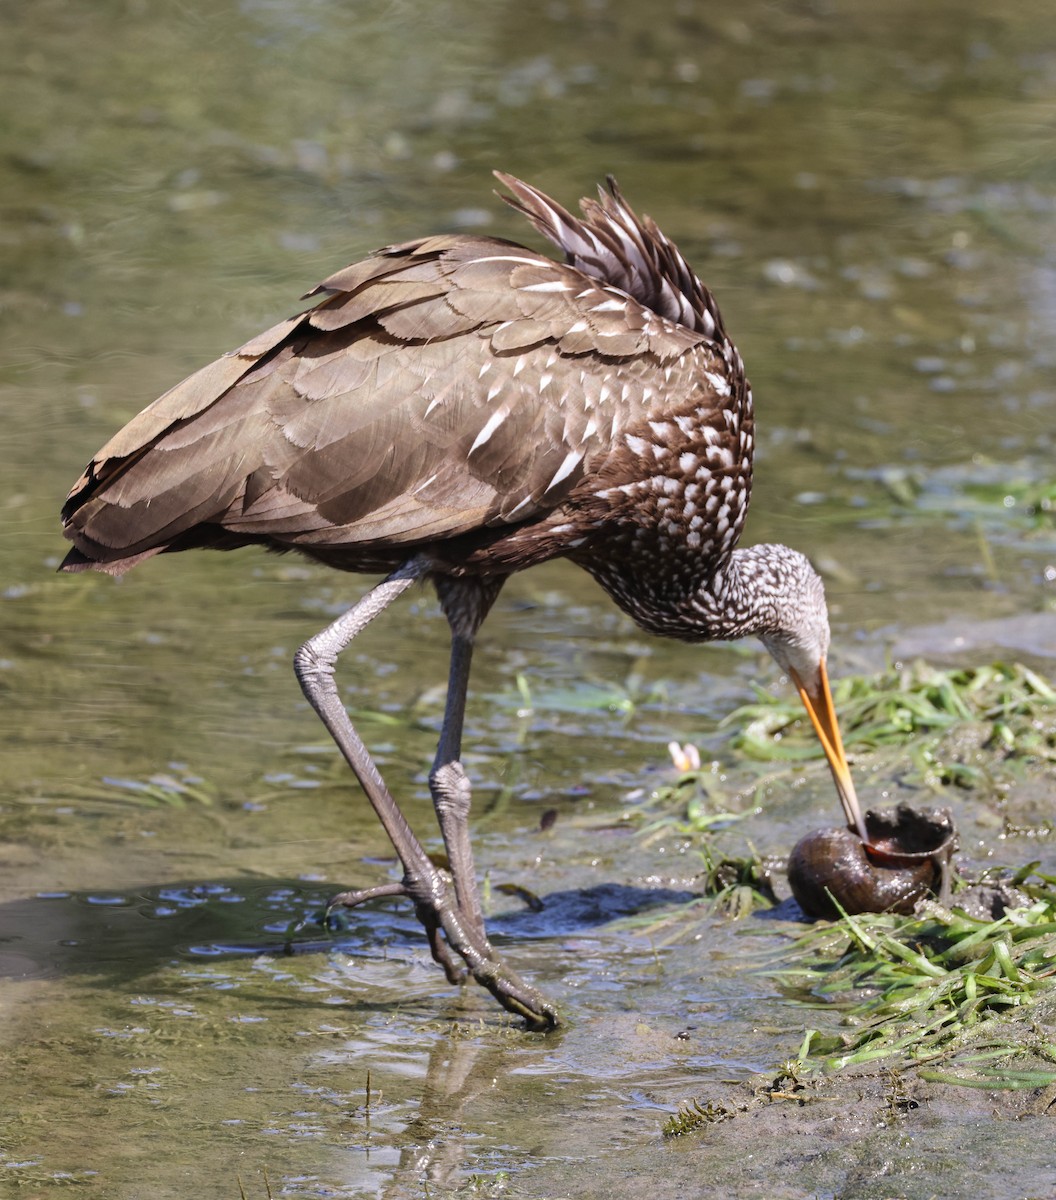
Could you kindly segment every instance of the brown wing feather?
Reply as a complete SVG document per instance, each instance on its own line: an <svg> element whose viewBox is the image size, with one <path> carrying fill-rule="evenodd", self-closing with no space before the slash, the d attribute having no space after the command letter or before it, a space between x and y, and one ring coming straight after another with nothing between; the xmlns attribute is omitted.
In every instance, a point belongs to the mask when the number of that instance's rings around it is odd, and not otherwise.
<svg viewBox="0 0 1056 1200"><path fill-rule="evenodd" d="M558 507L609 452L621 428L646 417L672 374L687 375L702 352L716 371L725 367L701 334L682 327L583 272L499 240L440 236L389 248L332 276L310 294L325 296L314 309L278 325L188 378L138 415L101 450L71 493L63 513L66 534L75 545L64 567L121 571L148 554L200 544L236 545L260 541L281 548L341 548L352 570L400 560L414 547L504 523L529 521ZM619 366L620 388L606 382Z"/></svg>

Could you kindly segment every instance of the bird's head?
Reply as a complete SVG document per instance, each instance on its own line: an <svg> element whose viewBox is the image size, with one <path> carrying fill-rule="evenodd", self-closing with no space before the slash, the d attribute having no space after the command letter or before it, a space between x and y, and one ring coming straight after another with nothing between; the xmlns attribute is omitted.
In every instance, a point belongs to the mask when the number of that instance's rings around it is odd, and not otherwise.
<svg viewBox="0 0 1056 1200"><path fill-rule="evenodd" d="M831 693L826 663L830 639L828 613L822 580L805 556L784 546L764 545L735 551L730 564L739 578L736 586L749 605L742 633L755 633L796 688L827 758L847 821L867 843L868 836L844 750Z"/></svg>

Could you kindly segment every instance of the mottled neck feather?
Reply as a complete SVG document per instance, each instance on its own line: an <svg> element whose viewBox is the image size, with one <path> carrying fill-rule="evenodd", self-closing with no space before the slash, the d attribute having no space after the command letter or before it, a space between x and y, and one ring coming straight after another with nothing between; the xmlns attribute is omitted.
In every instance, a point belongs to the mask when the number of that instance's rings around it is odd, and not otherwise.
<svg viewBox="0 0 1056 1200"><path fill-rule="evenodd" d="M701 626L702 640L729 640L756 635L784 669L794 667L807 677L825 657L829 643L829 622L822 581L804 555L783 545L760 545L735 550L690 601L690 607Z"/></svg>
<svg viewBox="0 0 1056 1200"><path fill-rule="evenodd" d="M599 187L599 200L581 199L582 221L542 192L510 175L495 171L497 179L514 194L500 197L529 219L536 229L564 252L569 263L587 275L622 290L659 315L701 333L721 343L726 337L719 310L710 292L698 278L680 252L648 216L639 217L626 202L612 176L607 178L607 190Z"/></svg>

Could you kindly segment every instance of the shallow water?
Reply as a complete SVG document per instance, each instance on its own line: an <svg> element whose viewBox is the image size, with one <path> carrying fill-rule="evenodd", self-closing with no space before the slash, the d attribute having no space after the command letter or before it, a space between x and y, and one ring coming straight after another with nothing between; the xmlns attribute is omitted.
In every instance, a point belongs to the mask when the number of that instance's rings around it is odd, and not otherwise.
<svg viewBox="0 0 1056 1200"><path fill-rule="evenodd" d="M122 581L58 577L57 507L87 458L121 422L182 375L294 309L301 291L375 245L445 228L532 238L490 193L495 166L535 181L568 204L612 170L633 203L656 217L714 289L755 385L761 446L747 541L785 540L813 555L828 577L836 672L878 664L891 646L972 663L1002 652L1051 668L1056 529L1029 497L1053 480L1056 193L1050 155L1056 48L1046 6L1025 2L1002 14L981 3L746 5L725 13L685 0L663 17L625 0L526 5L269 3L156 5L48 1L8 14L0 59L14 99L0 133L3 474L0 682L7 700L0 740L6 785L0 801L0 1033L9 1070L0 1081L0 1193L178 1197L268 1194L315 1196L476 1194L618 1196L699 1194L703 1177L735 1196L948 1194L968 1158L974 1195L1024 1195L1052 1169L1047 1144L971 1102L936 1098L897 1124L841 1100L814 1124L750 1116L668 1144L658 1136L664 1118L688 1097L735 1090L795 1053L806 1020L755 967L780 940L781 921L706 922L702 941L663 947L616 919L684 896L700 864L677 843L642 846L618 817L661 776L671 737L727 754L715 721L777 676L756 648L686 650L642 636L576 571L558 564L513 580L484 630L465 741L476 791L478 850L504 950L563 1004L570 1028L548 1039L516 1032L483 996L447 988L398 905L360 912L332 944L306 929L310 952L283 955L290 929L337 887L365 886L392 871L390 855L301 697L289 665L294 648L367 586L294 561L246 552L158 559ZM447 646L433 599L422 593L372 628L338 669L346 699L417 826L429 820L426 772L441 712ZM835 809L817 771L740 828L759 849L780 852ZM967 853L989 834L985 796L958 798ZM538 916L496 890L512 881L547 898ZM867 799L900 788L862 766ZM1039 847L1004 843L1010 861L1039 857ZM553 833L537 832L547 808L560 813Z"/></svg>

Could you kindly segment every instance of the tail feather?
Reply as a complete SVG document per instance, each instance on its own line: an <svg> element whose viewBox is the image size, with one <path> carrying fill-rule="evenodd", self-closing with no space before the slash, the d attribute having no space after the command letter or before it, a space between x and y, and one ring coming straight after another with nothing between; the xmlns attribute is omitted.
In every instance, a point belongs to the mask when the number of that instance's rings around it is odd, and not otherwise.
<svg viewBox="0 0 1056 1200"><path fill-rule="evenodd" d="M624 198L614 178L608 175L605 189L599 186L599 199L581 199L582 221L540 190L506 173L495 172L496 177L513 195L499 195L505 202L526 217L541 234L561 249L569 263L586 274L618 288L658 314L718 341L726 340L721 317L713 297L677 249L648 216L639 217Z"/></svg>
<svg viewBox="0 0 1056 1200"><path fill-rule="evenodd" d="M120 576L140 562L166 550L167 546L157 546L142 552L116 559L108 560L104 557L95 558L77 546L69 550L57 570L65 573L75 573L92 570L115 576ZM105 550L100 549L100 553L105 555Z"/></svg>

